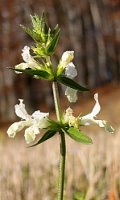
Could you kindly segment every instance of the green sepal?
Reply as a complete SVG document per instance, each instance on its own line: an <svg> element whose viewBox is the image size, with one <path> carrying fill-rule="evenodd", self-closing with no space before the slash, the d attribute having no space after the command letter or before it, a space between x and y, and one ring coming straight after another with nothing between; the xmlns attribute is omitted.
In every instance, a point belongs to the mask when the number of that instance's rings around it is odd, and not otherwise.
<svg viewBox="0 0 120 200"><path fill-rule="evenodd" d="M67 130L64 131L73 139L78 142L80 142L86 144L92 144L92 139L83 133L78 129L73 127L71 127Z"/></svg>
<svg viewBox="0 0 120 200"><path fill-rule="evenodd" d="M52 137L57 133L56 130L51 130L51 129L47 131L46 131L42 137L43 138L41 138L34 144L30 146L27 147L32 147L40 144L44 142Z"/></svg>
<svg viewBox="0 0 120 200"><path fill-rule="evenodd" d="M34 53L35 54L39 56L40 57L41 57L45 58L46 56L45 48L41 46L41 43L37 43L36 46L37 47L32 47L32 49Z"/></svg>
<svg viewBox="0 0 120 200"><path fill-rule="evenodd" d="M64 67L63 66L59 64L57 68L57 70L56 74L58 77L63 73L64 69Z"/></svg>
<svg viewBox="0 0 120 200"><path fill-rule="evenodd" d="M34 32L38 33L39 35L41 32L42 28L43 14L40 19L39 16L35 14L33 17L31 14L31 18Z"/></svg>
<svg viewBox="0 0 120 200"><path fill-rule="evenodd" d="M41 17L41 36L44 43L46 43L47 39L48 29L48 27L46 23L44 11Z"/></svg>
<svg viewBox="0 0 120 200"><path fill-rule="evenodd" d="M34 76L37 76L37 78L47 79L48 80L52 80L53 79L53 75L44 70L38 70L36 69L34 70L30 68L25 69L21 69L9 68L15 71L23 73Z"/></svg>
<svg viewBox="0 0 120 200"><path fill-rule="evenodd" d="M55 35L59 30L59 28L58 23L53 30L52 33L52 35Z"/></svg>
<svg viewBox="0 0 120 200"><path fill-rule="evenodd" d="M23 25L20 25L25 32L37 42L41 42L42 41L40 36L41 35L35 32L29 28Z"/></svg>
<svg viewBox="0 0 120 200"><path fill-rule="evenodd" d="M61 126L60 122L55 121L51 119L48 119L49 124L50 124L49 128L53 129L59 132L60 128L61 130Z"/></svg>
<svg viewBox="0 0 120 200"><path fill-rule="evenodd" d="M49 119L48 118L49 125L50 123L49 128L52 129L56 130L56 132L59 132L63 129L67 129L68 128L68 124L66 123L67 124L63 123L59 122L60 121L56 121Z"/></svg>
<svg viewBox="0 0 120 200"><path fill-rule="evenodd" d="M60 30L58 28L58 30L54 36L52 40L47 47L46 54L48 55L52 55L53 54L58 43L59 38L60 34Z"/></svg>
<svg viewBox="0 0 120 200"><path fill-rule="evenodd" d="M105 130L110 133L111 133L111 134L115 132L115 129L110 125L109 124L107 121L104 126Z"/></svg>
<svg viewBox="0 0 120 200"><path fill-rule="evenodd" d="M60 82L65 85L73 89L77 90L81 92L85 91L89 91L90 90L80 85L73 80L63 75L58 75L60 76L57 76L56 80L57 78L58 82Z"/></svg>

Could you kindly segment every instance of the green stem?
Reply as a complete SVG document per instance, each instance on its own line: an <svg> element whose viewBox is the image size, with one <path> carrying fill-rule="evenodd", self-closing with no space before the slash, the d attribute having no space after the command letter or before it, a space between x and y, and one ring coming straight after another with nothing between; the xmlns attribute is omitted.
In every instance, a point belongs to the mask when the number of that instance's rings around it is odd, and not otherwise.
<svg viewBox="0 0 120 200"><path fill-rule="evenodd" d="M64 187L65 171L65 163L66 151L65 136L63 131L60 131L60 157L59 172L58 188L58 195L57 200L63 200ZM59 95L58 90L57 83L54 81L52 85L54 99L55 107L56 112L57 120L61 122L61 112L59 99Z"/></svg>
<svg viewBox="0 0 120 200"><path fill-rule="evenodd" d="M57 82L54 81L52 85L54 99L55 109L58 122L59 121L61 121L61 113L60 104L60 100L58 91Z"/></svg>
<svg viewBox="0 0 120 200"><path fill-rule="evenodd" d="M59 173L58 188L58 199L56 200L63 200L64 186L65 172L65 164L66 150L65 137L64 132L61 132L60 134L61 138L60 149L60 160L59 169Z"/></svg>

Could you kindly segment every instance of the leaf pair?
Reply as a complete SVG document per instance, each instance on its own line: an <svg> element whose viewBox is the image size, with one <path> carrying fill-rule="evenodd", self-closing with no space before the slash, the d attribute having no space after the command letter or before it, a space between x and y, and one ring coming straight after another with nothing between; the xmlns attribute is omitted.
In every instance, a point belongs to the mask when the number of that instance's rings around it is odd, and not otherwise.
<svg viewBox="0 0 120 200"><path fill-rule="evenodd" d="M82 92L84 91L88 91L88 89L78 84L78 83L71 79L62 75L57 76L59 77L54 77L54 75L53 74L48 72L45 70L26 68L28 69L21 69L9 68L11 69L18 72L24 73L29 75L36 76L39 78L45 79L48 80L52 80L56 79L59 82L69 87L77 90Z"/></svg>
<svg viewBox="0 0 120 200"><path fill-rule="evenodd" d="M39 139L38 142L30 146L31 147L38 145L44 142L52 137L58 132L60 133L61 131L65 133L69 136L74 140L78 142L86 144L90 144L92 143L92 139L80 131L79 130L79 129L72 127L66 129L65 127L61 127L61 129L58 123L57 125L57 121L56 123L55 121L53 126L57 128L53 129L55 128L51 129L50 129L47 131L46 132L42 137L42 138Z"/></svg>

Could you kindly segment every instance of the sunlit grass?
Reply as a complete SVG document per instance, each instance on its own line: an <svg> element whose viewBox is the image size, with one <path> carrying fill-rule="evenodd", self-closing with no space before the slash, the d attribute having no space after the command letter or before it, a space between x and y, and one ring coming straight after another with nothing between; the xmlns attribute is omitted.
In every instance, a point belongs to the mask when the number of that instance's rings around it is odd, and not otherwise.
<svg viewBox="0 0 120 200"><path fill-rule="evenodd" d="M1 133L0 136L0 161L1 159L0 168L0 199L3 200L47 200L51 200L56 199L57 183L59 159L58 155L59 149L59 137L57 136L52 140L46 142L36 147L32 148L26 148L26 144L22 139L18 137L13 140L11 139L7 140ZM112 198L116 200L120 198L120 153L119 149L120 143L120 131L114 136L105 134L101 132L91 134L94 142L94 144L88 146L76 143L69 138L67 138L67 163L66 167L65 190L65 200L81 200L85 199L87 200L91 199L96 200L111 200Z"/></svg>

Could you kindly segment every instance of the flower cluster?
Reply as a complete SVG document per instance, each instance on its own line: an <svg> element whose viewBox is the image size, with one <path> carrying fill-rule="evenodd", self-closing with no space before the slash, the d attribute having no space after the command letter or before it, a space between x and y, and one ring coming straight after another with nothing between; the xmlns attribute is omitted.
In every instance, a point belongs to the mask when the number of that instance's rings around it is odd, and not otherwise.
<svg viewBox="0 0 120 200"><path fill-rule="evenodd" d="M51 81L54 85L53 89L54 101L56 110L57 118L59 118L55 121L48 118L49 113L44 113L39 111L35 111L32 115L29 115L26 110L22 99L18 100L21 102L15 106L15 112L17 116L21 118L21 121L13 123L9 128L7 132L9 137L15 137L16 133L20 131L26 127L24 136L27 143L28 144L34 141L41 130L47 130L44 134L36 144L39 144L52 137L57 133L65 132L67 134L75 140L79 142L88 143L86 144L92 143L92 139L80 131L81 126L86 126L96 124L100 127L102 127L113 134L114 130L105 120L96 119L97 114L100 112L101 108L98 99L98 94L93 95L96 103L94 107L90 113L84 116L80 116L76 117L73 114L73 110L69 107L63 115L59 109L59 101L57 85L58 83L66 85L65 95L70 103L73 103L77 101L77 92L83 92L88 91L88 89L80 85L75 81L73 80L77 75L77 71L75 66L73 62L74 56L74 51L65 51L62 55L55 69L53 66L51 57L54 53L56 47L58 43L60 32L58 25L52 30L48 28L43 14L41 18L36 15L31 17L32 19L33 29L23 26L22 27L34 41L35 45L31 48L29 46L25 46L22 50L21 54L24 62L16 65L14 69L16 73L25 73L31 75L35 78L47 80ZM33 52L33 57L31 54L31 49Z"/></svg>
<svg viewBox="0 0 120 200"><path fill-rule="evenodd" d="M11 125L7 131L8 136L14 138L17 132L21 131L23 128L27 127L25 131L25 132L24 136L27 144L28 144L34 141L36 137L40 132L41 129L45 129L48 128L49 124L48 119L49 113L45 113L38 111L36 111L31 115L28 114L25 108L25 104L24 104L22 99L19 99L20 103L15 105L15 112L17 116L21 118L21 121L17 122L15 122Z"/></svg>

